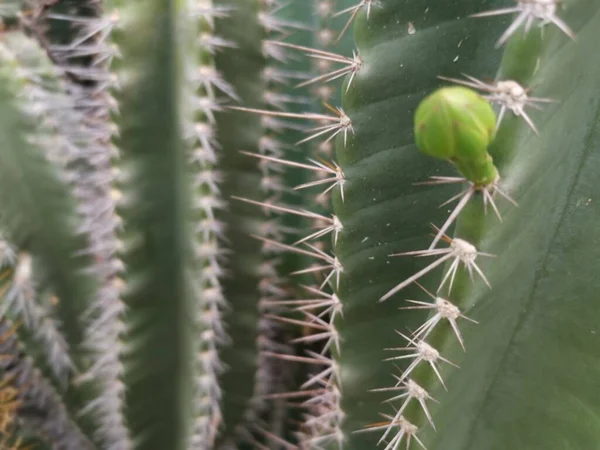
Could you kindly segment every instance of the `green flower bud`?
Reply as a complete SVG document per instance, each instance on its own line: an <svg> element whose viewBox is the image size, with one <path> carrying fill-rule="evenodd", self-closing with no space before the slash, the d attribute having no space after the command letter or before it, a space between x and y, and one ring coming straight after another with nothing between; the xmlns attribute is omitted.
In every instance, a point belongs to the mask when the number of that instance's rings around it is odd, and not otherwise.
<svg viewBox="0 0 600 450"><path fill-rule="evenodd" d="M422 101L417 109L415 116L415 138L417 147L425 154L435 157L454 161L461 160L481 159L487 152L487 148L492 141L495 133L496 123L496 116L489 102L473 90L463 87L446 87L437 90Z"/></svg>

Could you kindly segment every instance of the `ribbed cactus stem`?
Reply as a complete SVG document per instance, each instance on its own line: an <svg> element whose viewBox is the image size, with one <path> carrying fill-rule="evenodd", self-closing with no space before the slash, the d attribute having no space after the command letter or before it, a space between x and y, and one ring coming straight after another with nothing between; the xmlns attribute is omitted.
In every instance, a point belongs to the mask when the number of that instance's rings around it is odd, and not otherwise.
<svg viewBox="0 0 600 450"><path fill-rule="evenodd" d="M232 246L238 254L228 264L232 275L240 280L240 285L236 287L236 281L227 280L225 284L227 295L231 299L232 311L226 315L232 340L222 353L228 366L238 366L236 374L233 368L223 374L223 387L229 391L224 395L227 426L223 436L221 448L232 448L244 442L264 442L270 432L264 421L273 411L268 408L266 397L276 386L271 361L263 356L264 350L273 350L272 334L276 328L266 314L264 298L281 295L280 276L278 272L278 257L261 248L259 241L247 235L265 236L282 235L282 228L277 217L265 217L262 212L251 206L245 205L237 199L231 201L228 212L220 215L227 223ZM235 48L217 55L217 66L235 88L240 100L258 105L267 103L279 104L288 100L274 88L279 73L268 64L268 56L263 43L268 34L283 26L271 13L275 6L268 1L236 1L230 18L219 21L217 28L221 36L230 40ZM229 173L223 187L226 195L261 201L271 198L279 198L284 187L282 173L265 162L253 159L241 154L240 150L253 151L268 155L281 150L277 137L271 134L269 124L257 118L246 124L227 118L222 113L217 120L218 133L223 145L222 168Z"/></svg>
<svg viewBox="0 0 600 450"><path fill-rule="evenodd" d="M456 312L460 314L453 319L448 317L443 319L425 335L427 342L439 351L441 355L451 358L459 367L463 362L455 350L457 339L465 352L469 352L464 343L464 333L471 334L469 327L478 327L486 325L469 324L464 320L477 303L489 296L481 293L466 270L458 273L451 293L440 296L451 302ZM504 53L497 72L499 77L510 77L521 83L530 83L537 66L532 61L538 61L542 51L541 30L535 30L524 36L515 36L509 43ZM498 123L496 139L490 147L490 151L499 164L494 169L498 189L502 189L503 180L499 177L509 177L515 168L510 165L515 147L507 144L518 129L528 128L528 132L535 136L537 130L528 115L523 111L524 117L507 117L512 111L506 111L506 105L502 102L507 100L510 94L500 101ZM454 235L472 245L479 247L487 242L486 238L496 227L501 226L500 222L492 223L488 217L488 202L472 198L457 217ZM442 402L449 396L455 395L447 392L447 387L440 384L445 371L441 368L441 376L436 375L425 365L421 365L410 375L410 379L418 383L428 394ZM427 418L423 407L413 403L407 407L405 417L422 427L420 435L424 442L438 442L439 438L431 427L422 426L428 422L435 423L432 417ZM427 414L435 414L437 410L448 406L444 403L435 404L428 400L430 410ZM483 267L483 271L489 273L488 268L501 263L497 256ZM433 309L428 320L440 313L440 309ZM450 79L451 82L464 85L464 80ZM493 279L489 282L493 293L496 284ZM481 88L485 85L477 83L470 88ZM446 264L444 274L448 269L450 264ZM487 89L483 88L481 92L485 94ZM500 78L498 82L502 83L504 78ZM520 62L515 65L517 58Z"/></svg>
<svg viewBox="0 0 600 450"><path fill-rule="evenodd" d="M52 65L45 50L34 40L17 31L2 34L3 75L22 96L5 102L6 107L19 104L21 117L34 121L37 132L25 135L28 143L41 149L43 153L22 150L12 155L5 153L3 167L12 167L11 174L3 174L3 181L10 183L10 177L18 174L29 182L19 181L28 192L24 191L19 195L11 191L11 201L17 209L12 219L4 225L18 248L31 255L43 273L31 275L31 266L26 257L22 258L16 280L23 291L27 291L34 277L41 279L58 275L54 286L39 286L52 289L56 295L45 307L48 313L42 312L42 296L35 300L41 303L33 308L45 325L39 328L46 338L55 341L42 343L55 349L46 355L48 368L56 375L58 386L68 377L85 373L92 363L95 352L84 345L90 320L88 314L98 292L96 288L98 280L93 269L92 256L86 241L88 232L77 228L85 221L85 214L75 206L81 192L78 188L78 168L85 163L87 156L85 148L91 137L85 125L84 117L71 94L73 87L63 80L64 69ZM102 387L98 379L87 379L84 389L79 385L69 385L68 410L82 410L97 400ZM78 418L85 429L97 439L96 431L102 428L100 416L88 416ZM61 348L66 349L68 344L73 369L65 371L65 364L71 365L68 358L56 354ZM53 315L57 318L64 340L52 328L56 325ZM25 214L30 214L26 227L20 224ZM18 169L20 157L29 162ZM10 152L11 146L5 145L5 151ZM12 125L16 130L25 125ZM47 313L49 320L42 318ZM44 194L36 193L37 188ZM31 291L25 295L31 297Z"/></svg>
<svg viewBox="0 0 600 450"><path fill-rule="evenodd" d="M338 141L336 150L340 165L348 177L344 200L334 195L334 209L344 227L335 250L345 269L341 276L340 287L336 292L344 306L344 316L336 322L340 338L341 354L337 355L341 376L341 407L346 415L341 428L347 444L344 448L358 449L378 445L389 448L417 448L431 417L432 399L425 381L411 379L415 374L415 366L427 368L430 382L442 385L432 366L443 375L449 366L435 347L422 339L432 328L450 317L454 321L463 320L450 304L433 321L427 322L426 314L436 307L436 298L421 301L433 303L433 309L398 311L398 304L391 301L377 303L378 298L385 300L406 286L401 285L388 296L384 291L400 270L392 254L416 249L404 247L417 241L411 238L415 227L425 226L431 218L410 208L398 209L396 203L402 198L410 199L417 187L412 184L424 180L414 179L416 155L409 154L413 149L413 117L422 83L430 83L418 56L422 47L408 47L421 22L412 18L428 16L419 6L389 1L359 1L345 9L348 24L355 23L354 35L363 66L352 80L348 79L343 92L343 106L355 127L356 135L348 137L348 143ZM443 258L459 264L475 255L470 246L458 243L451 249L439 250ZM385 378L382 360L396 357L393 361L411 369L405 377L390 364L391 374ZM417 272L419 278L444 262L436 260L435 265ZM396 331L410 338L412 330L418 335L411 339L398 342ZM418 267L408 255L399 263ZM408 303L400 306L430 307L431 305ZM429 61L426 66L430 69L443 61ZM417 40L413 45L425 45ZM400 355L390 354L395 349ZM386 61L384 54L393 59ZM389 27L393 32L386 34Z"/></svg>
<svg viewBox="0 0 600 450"><path fill-rule="evenodd" d="M107 447L117 450L127 450L132 448L123 413L124 391L120 336L124 330L123 317L125 306L120 297L121 282L120 277L124 267L117 253L122 249L115 230L122 225L121 218L117 215L116 206L120 196L113 186L120 175L118 168L113 168L112 161L119 154L110 141L115 129L110 117L116 103L109 90L115 82L109 68L116 54L109 37L118 20L113 11L102 11L96 6L94 16L74 16L48 13L48 20L55 22L64 22L74 30L71 42L50 45L49 50L59 64L60 69L75 78L69 87L74 101L73 109L80 113L81 121L79 127L64 130L63 135L73 137L81 153L81 159L73 176L73 191L77 197L82 221L80 229L89 239L88 253L93 257L93 265L89 270L99 279L100 287L97 295L82 319L88 324L82 346L92 353L92 361L87 370L78 376L78 382L98 381L103 384L102 394L87 404L82 412L99 418L101 424L95 432L95 437ZM80 61L82 53L93 60L91 67L84 66Z"/></svg>
<svg viewBox="0 0 600 450"><path fill-rule="evenodd" d="M266 442L270 446L275 445L270 438L286 419L286 410L277 400L269 401L269 396L283 390L281 383L285 378L285 368L269 357L267 353L289 353L290 349L286 344L276 341L283 327L272 317L280 312L280 308L270 302L280 300L287 295L281 270L282 259L277 252L273 252L264 243L261 248L262 262L258 270L259 277L258 286L259 298L257 307L259 312L257 328L257 368L255 376L253 393L244 415L244 425L238 429L240 440L248 439L247 435L255 435L257 440ZM261 176L261 197L268 202L278 202L283 198L285 189L285 169L269 160L260 160L258 166ZM278 108L284 107L294 98L281 91L279 83L268 75L277 71L279 67L278 61L269 57L268 52L262 52L265 59L262 83L264 87L263 104ZM258 20L264 31L264 41L271 37L282 27L286 28L288 24L280 23L276 14L281 5L277 3L261 0L259 4ZM284 146L269 121L261 121L262 133L257 144L258 154L277 157L282 155ZM281 240L285 238L285 231L280 215L263 209L264 219L257 233L261 238ZM265 49L265 44L261 42L261 47Z"/></svg>
<svg viewBox="0 0 600 450"><path fill-rule="evenodd" d="M127 308L120 358L124 366L123 381L125 385L126 417L131 436L137 448L185 450L191 446L190 437L197 431L198 408L198 343L203 331L198 316L205 299L194 282L203 269L197 257L197 223L194 219L200 206L194 202L194 178L189 170L190 155L197 146L193 128L196 109L189 106L199 87L206 79L191 79L190 69L201 55L200 51L188 52L192 33L197 34L199 11L187 2L166 2L161 0L115 1L106 2L107 17L119 19L111 34L112 45L118 48L120 58L112 60L111 76L115 81L112 91L120 106L111 116L119 128L113 139L120 156L112 161L121 172L113 188L118 201L117 210L124 224L119 234L122 243L119 254L124 264L120 293Z"/></svg>
<svg viewBox="0 0 600 450"><path fill-rule="evenodd" d="M263 242L262 250L265 258L263 276L259 286L261 293L260 307L261 311L259 346L259 370L255 392L255 399L269 398L259 403L264 420L268 421L269 430L255 427L269 446L279 446L281 439L288 438L282 431L289 415L294 411L288 411L284 393L289 392L293 385L291 377L295 368L284 359L294 354L293 345L307 345L307 336L298 337L289 343L281 342L283 336L289 335L287 328L294 321L289 321L287 307L290 303L290 280L286 272L289 262L273 242L286 242L289 234L298 231L288 227L283 213L291 213L292 218L311 217L291 206L284 206L286 201L297 202L289 194L285 181L298 177L298 170L292 165L282 164L282 160L290 163L296 158L290 151L291 145L281 135L281 125L266 115L261 115L264 133L259 142L258 154L250 155L260 158L259 167L263 175L263 211L266 216L265 226L259 235ZM281 74L285 76L284 80L265 75L266 89L264 108L284 112L300 110L304 111L310 104L309 98L304 96L306 92L290 85L299 82L305 74L293 65L294 57L291 48L280 41L283 29L289 33L298 28L299 40L308 37L303 29L308 25L298 20L307 20L301 15L305 8L276 2L265 2L262 24L266 31L263 46L266 63L265 74ZM291 16L296 20L286 20ZM278 49L273 53L269 52L273 49Z"/></svg>
<svg viewBox="0 0 600 450"><path fill-rule="evenodd" d="M222 424L220 375L224 368L219 355L219 347L228 341L221 315L227 306L221 282L226 264L225 224L218 219L218 211L227 205L221 194L222 175L218 167L220 145L216 140L216 125L215 112L220 111L223 98L234 89L221 81L225 89L211 83L207 84L201 78L205 72L217 75L214 60L214 54L234 45L215 34L213 16L219 12L212 0L203 0L199 2L190 2L191 20L191 32L188 37L190 48L195 49L185 60L187 74L192 88L188 99L190 113L188 131L190 137L189 168L193 183L193 201L194 212L191 225L195 232L194 256L198 261L199 272L193 276L199 302L195 319L198 327L198 335L194 341L195 349L194 410L188 446L188 450L203 450L212 448Z"/></svg>

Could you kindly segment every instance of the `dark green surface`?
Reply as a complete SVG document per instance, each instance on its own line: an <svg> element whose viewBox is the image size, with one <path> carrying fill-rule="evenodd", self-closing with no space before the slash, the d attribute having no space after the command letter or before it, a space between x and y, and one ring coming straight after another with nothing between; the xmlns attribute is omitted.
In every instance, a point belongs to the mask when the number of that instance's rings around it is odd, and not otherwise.
<svg viewBox="0 0 600 450"><path fill-rule="evenodd" d="M461 323L468 353L463 354L453 334L442 326L432 339L433 344L460 367L441 371L450 392L446 394L434 377L417 373L418 380L441 404L429 403L438 432L426 426L420 436L429 450L552 450L596 448L600 435L598 388L599 309L595 303L598 254L594 179L598 162L598 85L600 63L593 50L600 28L600 8L594 1L580 0L562 15L577 34L577 45L551 27L546 28L540 61L534 61L540 38L534 33L527 42L511 42L500 73L525 83L539 85L534 95L560 99L540 113L528 108L542 135L538 139L521 120L506 119L491 152L505 181L503 185L519 203L518 209L499 199L505 219L501 225L491 212L483 219L479 197L461 216L458 234L498 257L491 261L477 260L494 287L491 291L478 280L474 288L461 276L452 299L480 324ZM451 166L419 154L413 144L412 130L414 109L423 96L439 86L436 75L456 76L463 72L486 80L499 69L502 52L494 50L494 43L508 24L507 18L467 19L467 14L506 6L504 2L456 1L437 6L424 1L386 1L373 10L369 23L361 12L354 35L365 59L365 69L343 101L357 133L345 150L338 141L337 155L348 178L345 204L337 197L335 207L346 228L336 249L344 266L340 296L344 304L344 318L337 323L342 338L341 369L347 450L373 448L382 433L351 434L367 424L383 420L377 413L393 413L391 406L379 402L390 395L367 393L368 389L392 386L397 368L380 360L394 355L381 349L406 344L394 331L413 330L426 320L421 314L398 310L407 299L428 300L414 285L381 304L376 301L387 291L432 260L408 257L388 258L389 253L426 249L432 238L427 235L430 221L440 226L449 209L436 210L438 204L452 196L458 188L412 186L432 175L456 175ZM425 286L435 289L443 271L425 277ZM409 408L408 416L421 426L425 420ZM416 34L407 35L408 21L414 23ZM537 62L539 69L531 81L528 75Z"/></svg>
<svg viewBox="0 0 600 450"><path fill-rule="evenodd" d="M255 377L257 366L257 345L259 312L258 305L259 295L260 265L263 261L260 242L250 236L263 234L259 228L265 217L261 209L243 202L230 200L231 196L262 200L264 195L260 187L261 175L258 169L258 160L241 154L240 150L258 152L258 141L263 133L260 116L246 112L228 111L217 116L217 140L221 146L220 157L220 170L226 175L222 187L223 198L229 202L228 209L219 216L226 224L226 234L232 254L227 256L227 276L223 283L225 293L229 306L223 317L227 325L226 331L232 341L222 349L221 358L227 368L221 379L224 421L223 439L232 438L236 426L240 425L254 391ZM237 9L231 17L217 21L216 35L234 41L238 47L218 54L215 59L217 68L234 88L244 106L263 108L264 82L262 74L266 62L261 50L261 42L266 34L258 21L259 1L237 0L232 2Z"/></svg>
<svg viewBox="0 0 600 450"><path fill-rule="evenodd" d="M185 172L185 146L182 136L183 109L181 100L184 90L181 60L184 48L176 31L180 26L183 31L187 12L179 2L161 0L114 1L106 6L120 10L124 30L114 32L114 40L123 56L113 69L121 78L121 91L116 93L120 112L116 119L121 135L114 141L121 152L119 165L124 175L122 188L123 200L119 212L125 223L123 238L125 250L122 258L126 268L123 278L128 282L122 296L128 310L125 317L127 350L124 356L127 411L126 416L137 449L152 450L185 449L191 401L192 366L194 357L191 347L194 302L186 276L194 270L189 253L192 247L192 236L188 226L190 214L189 189Z"/></svg>
<svg viewBox="0 0 600 450"><path fill-rule="evenodd" d="M600 344L597 327L600 311L596 302L599 283L597 279L600 236L597 225L598 210L594 203L598 190L595 182L598 166L600 111L600 61L595 53L600 27L600 6L594 1L580 1L562 15L576 33L579 42L573 43L555 29L547 29L540 53L535 51L537 38L533 36L532 43L514 39L500 70L501 76L517 79L527 86L538 86L533 95L554 98L557 102L532 115L541 135L537 138L521 120L506 122L492 151L505 184L520 205L506 210L503 224L482 217L481 208L471 208L458 224L458 233L476 241L484 250L499 255L486 272L494 289L490 292L477 288L456 298L456 302L468 308L467 314L479 321L480 325L465 328L468 351L460 363L462 369L450 379L450 395L438 395L442 406L436 414L443 431L426 436L432 447L451 450L502 449L562 450L596 448L600 439L600 400L597 383L600 361L597 350ZM526 56L534 61L539 55L538 68L531 77L511 62ZM455 405L465 413L457 417L452 410ZM457 351L452 344L447 353L453 356Z"/></svg>
<svg viewBox="0 0 600 450"><path fill-rule="evenodd" d="M501 31L501 24L469 20L465 16L482 8L481 2L453 2L451 6L432 6L426 2L386 1L381 8L373 8L369 21L362 11L357 18L355 38L366 65L345 97L343 107L352 120L356 134L345 149L338 141L337 155L347 177L345 203L336 196L335 209L345 227L336 249L344 268L339 296L344 303L344 318L336 323L342 339L341 367L343 396L342 408L346 415L344 426L348 448L355 449L374 448L381 433L351 434L368 424L382 420L380 413L393 413L392 407L380 402L388 396L367 391L393 385L396 371L392 363L381 362L391 354L382 349L404 345L394 330L405 332L407 327L414 329L425 319L422 314L397 310L405 303L395 297L384 303L378 303L379 298L395 285L424 266L427 261L410 258L388 258L391 253L427 248L431 239L429 223L441 223L447 212L437 207L458 190L412 185L435 175L456 175L450 164L421 155L413 143L414 112L420 101L441 85L437 75L455 76L463 72L479 74L495 73L501 55L490 54L496 34ZM419 295L417 287L411 286L402 294L409 298ZM408 21L413 23L417 33L408 35Z"/></svg>

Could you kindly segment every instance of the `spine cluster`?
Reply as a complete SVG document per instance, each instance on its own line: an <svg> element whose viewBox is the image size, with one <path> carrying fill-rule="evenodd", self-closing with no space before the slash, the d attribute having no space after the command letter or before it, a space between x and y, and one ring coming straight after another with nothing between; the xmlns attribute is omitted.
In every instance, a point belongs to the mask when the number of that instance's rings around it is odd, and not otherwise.
<svg viewBox="0 0 600 450"><path fill-rule="evenodd" d="M133 444L127 430L123 413L125 389L122 380L123 373L121 336L124 330L123 315L127 312L120 295L125 282L120 278L125 267L119 256L123 246L116 234L123 223L117 212L117 206L123 194L116 188L122 175L114 163L119 157L119 150L110 142L117 129L110 116L115 113L116 102L109 91L116 86L110 67L119 52L110 39L111 33L120 21L118 15L94 7L90 16L50 13L46 15L47 22L64 23L75 30L72 40L66 43L49 44L48 49L58 68L70 78L69 93L74 103L73 108L81 118L78 128L67 123L62 136L71 136L75 130L78 140L70 147L80 149L81 159L72 178L74 183L73 188L82 217L80 232L88 237L89 243L87 251L92 257L94 264L90 269L99 282L98 293L81 320L87 324L82 346L93 355L91 365L77 377L79 384L101 379L102 391L84 407L80 414L96 417L100 425L94 436L107 447L116 450L129 450ZM84 61L91 58L91 64Z"/></svg>
<svg viewBox="0 0 600 450"><path fill-rule="evenodd" d="M218 170L219 145L216 139L216 114L221 111L223 102L237 97L234 90L221 76L214 64L214 54L235 45L214 33L215 19L227 16L229 11L216 5L210 0L189 3L191 14L189 44L193 50L185 62L187 84L190 88L187 100L188 119L185 132L189 138L189 149L188 162L193 189L193 217L191 225L195 235L193 254L200 272L191 275L199 302L195 319L199 334L195 341L194 411L187 448L201 450L212 448L222 422L220 376L224 368L218 350L228 339L222 319L222 314L227 305L221 281L224 275L226 254L225 239L225 224L218 218L218 211L224 208L226 203L221 194L222 173Z"/></svg>

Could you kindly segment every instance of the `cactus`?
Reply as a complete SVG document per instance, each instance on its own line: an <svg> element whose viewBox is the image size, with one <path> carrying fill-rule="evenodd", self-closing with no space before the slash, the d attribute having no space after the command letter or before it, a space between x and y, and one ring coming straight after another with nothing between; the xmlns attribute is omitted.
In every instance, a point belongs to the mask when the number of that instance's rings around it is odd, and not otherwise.
<svg viewBox="0 0 600 450"><path fill-rule="evenodd" d="M572 417L583 417L560 407L550 413L550 404L577 398L593 409L594 400L583 400L594 383L580 364L566 368L549 347L573 351L560 337L569 327L567 298L588 304L591 291L577 289L577 295L551 266L581 248L575 248L574 236L588 236L592 210L581 211L579 226L572 222L575 206L590 186L575 174L593 164L583 155L595 148L593 141L577 144L581 158L571 166L572 183L559 202L543 202L544 191L565 175L547 172L563 151L556 137L573 127L565 123L570 103L577 112L581 101L570 87L571 74L561 68L568 53L573 70L584 70L587 36L599 14L594 2L570 2L548 22L569 23L578 40L573 43L551 24L528 32L514 30L502 51L492 49L510 22L468 17L486 9L501 10L502 2L457 2L453 7L428 5L423 2L380 2L369 17L358 15L355 37L366 66L343 101L357 134L347 147L338 144L339 163L347 175L345 201L334 204L344 228L337 248L344 270L338 295L344 305L344 319L339 321L341 348L342 408L346 418L344 429L350 448L371 448L383 437L382 448L470 449L592 447L598 433ZM464 80L494 103L502 100L477 80L462 78L493 76L497 72L497 81L514 80L522 86L536 86L535 97L556 99L528 121L530 116L514 117L503 107L497 134L488 149L501 176L499 187L518 203L518 207L495 197L502 221L485 212L482 194L475 191L460 207L451 249L479 250L496 256L472 260L448 257L448 265L426 274L423 270L447 252L448 244L428 248L426 233L430 223L440 226L450 215L435 208L455 195L456 174L449 165L417 152L412 145L413 116L422 99L444 84L438 76ZM582 136L593 136L597 110L596 102L586 117L578 112L577 127ZM465 261L473 271L474 285L465 271L453 265ZM391 253L414 253L432 258L388 257ZM439 294L436 290L447 273L455 281L449 294L450 277ZM385 357L404 364L400 370L381 362ZM404 282L413 280L420 273L423 288ZM589 323L579 338L586 342L591 330ZM526 122L534 122L541 136L537 137ZM371 429L371 433L350 434L360 428ZM434 176L433 186L413 185L427 181ZM524 10L536 2L517 2ZM593 89L596 72L584 90ZM391 408L379 401L394 398ZM541 237L551 222L551 236ZM365 393L364 385L372 386L377 392ZM440 297L451 300L451 304L435 300ZM576 19L585 10L587 20Z"/></svg>
<svg viewBox="0 0 600 450"><path fill-rule="evenodd" d="M594 305L596 242L593 176L596 161L600 66L593 50L600 34L600 7L592 0L457 1L441 5L419 0L295 0L286 5L275 0L6 0L0 3L0 294L0 448L96 449L100 450L321 449L594 449L599 438L596 359L598 308Z"/></svg>

